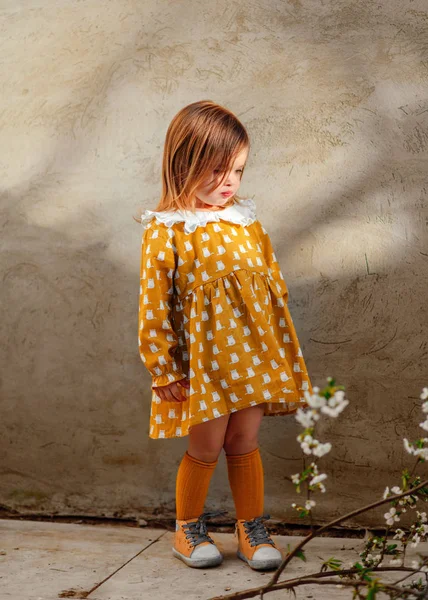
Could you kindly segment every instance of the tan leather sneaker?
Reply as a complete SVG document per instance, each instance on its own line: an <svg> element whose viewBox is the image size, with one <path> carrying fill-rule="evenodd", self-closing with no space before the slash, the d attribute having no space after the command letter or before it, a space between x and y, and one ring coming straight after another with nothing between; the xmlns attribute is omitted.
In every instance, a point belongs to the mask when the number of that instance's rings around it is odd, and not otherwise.
<svg viewBox="0 0 428 600"><path fill-rule="evenodd" d="M266 570L276 568L280 565L283 559L281 552L272 539L265 526L260 520L269 519L271 515L263 515L250 520L237 520L235 527L235 535L238 539L238 548L237 555L251 567L256 570Z"/></svg>
<svg viewBox="0 0 428 600"><path fill-rule="evenodd" d="M198 518L194 518L187 520L176 520L176 528L174 545L172 549L174 555L191 567L201 568L219 565L223 560L223 555L216 546L214 541L208 534L205 522L206 518L225 514L227 511L216 511L212 512L204 512Z"/></svg>

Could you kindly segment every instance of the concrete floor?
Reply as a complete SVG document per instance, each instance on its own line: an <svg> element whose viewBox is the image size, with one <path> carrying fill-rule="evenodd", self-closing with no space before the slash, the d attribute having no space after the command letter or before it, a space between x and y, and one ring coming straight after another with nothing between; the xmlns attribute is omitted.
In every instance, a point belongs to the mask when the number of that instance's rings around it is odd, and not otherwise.
<svg viewBox="0 0 428 600"><path fill-rule="evenodd" d="M52 600L87 597L91 600L144 600L153 598L190 600L205 599L257 586L271 578L272 572L255 572L236 557L236 540L231 533L211 533L213 538L226 557L219 567L208 569L191 569L171 554L173 532L162 529L44 522L9 519L0 519L0 600ZM332 556L341 557L346 564L357 559L364 540L353 538L323 538L314 538L307 548L307 563L295 558L280 579L318 571L322 561ZM353 598L351 589L312 585L296 588L297 599L331 600ZM293 548L300 536L274 536L273 540L283 549L290 543ZM279 591L264 595L271 600L288 597L290 593ZM381 578L391 581L399 578L399 572ZM421 544L417 550L426 552L428 544ZM416 555L416 551L409 548L409 558ZM88 597L81 592L90 592Z"/></svg>

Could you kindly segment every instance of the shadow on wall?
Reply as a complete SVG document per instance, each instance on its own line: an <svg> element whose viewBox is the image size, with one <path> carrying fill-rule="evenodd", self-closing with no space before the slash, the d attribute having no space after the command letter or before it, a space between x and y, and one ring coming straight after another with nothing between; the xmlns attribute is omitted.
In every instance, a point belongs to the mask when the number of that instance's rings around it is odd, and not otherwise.
<svg viewBox="0 0 428 600"><path fill-rule="evenodd" d="M82 128L80 143L84 149L69 156L66 133L45 157L45 178L31 181L3 194L0 503L23 512L124 516L125 514L173 514L176 470L188 440L148 440L151 380L139 357L137 339L140 246L142 229L131 220L136 205L123 202L121 222L116 223L118 194L98 185L96 172L92 190L68 186L67 199L91 193L91 210L82 202L82 209L75 220L67 220L67 207L62 208L66 221L42 227L27 217L32 204L47 215L61 204L60 191L65 189L63 174L82 167L94 140L102 147L96 127L89 131L91 120L106 115L106 105L121 101L119 87L108 89L114 74L147 87L157 77L154 71L148 84L129 60L138 38L106 70L97 92L90 89L93 100L81 106L89 129ZM330 180L324 177L326 192L311 187L311 202L305 201L303 210L288 211L271 226L256 193L260 219L269 231L291 295L288 303L314 385L323 385L326 376L331 375L346 386L351 403L340 420L324 426L322 436L334 444L332 453L324 461L331 487L318 513L320 520L333 516L340 501L342 512L366 500L406 464L401 438L418 434L418 395L427 378L427 324L428 246L425 162L426 163L426 106L416 100L409 107L395 107L400 116L393 122L400 135L390 134L390 106L384 106L369 120L374 112L362 106L350 134L346 128L348 112L376 91L368 75L363 49L340 63L336 48L323 46L325 64L337 65L327 72L311 72L312 88L320 76L327 78L318 93L325 95L302 108L317 117L317 103L329 114L292 133L307 162L324 163L365 126L365 144L358 147L381 149L369 164L356 158L344 192L327 196ZM259 441L265 458L266 509L274 517L289 520L286 498L294 496L294 488L283 476L295 472L300 450L295 439L299 429L294 419L265 418ZM259 111L259 119L243 118L250 132L254 131L255 146L280 157L274 173L291 159L283 138L293 118L275 98ZM304 285L286 275L302 251L311 274ZM266 102L266 89L251 69L241 89L257 96L261 88ZM337 89L344 76L346 89L364 87L364 95L355 99L352 92L345 103ZM136 174L144 181L159 179L153 175L154 158L131 159L148 165L146 172ZM329 136L332 113L344 128L337 136ZM68 159L59 178L51 166L60 155ZM414 65L427 58L421 55L425 46L411 45ZM320 20L317 36L332 36L324 18ZM159 118L154 130L164 132L165 116L152 109ZM399 34L415 41L414 31L401 27ZM276 78L269 82L274 93L282 93ZM186 85L186 69L173 82ZM172 98L166 115L176 111L176 99ZM273 68L286 63L276 53ZM246 180L258 181L250 167ZM230 97L230 83L224 88L223 97ZM311 161L310 147L321 154ZM301 107L295 113L306 124ZM102 215L104 231L95 225ZM161 34L155 39L159 45L166 43ZM373 469L384 475L372 478ZM378 129L372 141L372 124Z"/></svg>
<svg viewBox="0 0 428 600"><path fill-rule="evenodd" d="M130 269L107 258L109 243L103 240L82 244L65 232L25 224L14 200L9 202L9 218L4 237L2 299L6 317L2 321L2 364L7 365L2 378L3 470L1 503L23 509L78 514L94 514L144 510L147 506L162 507L165 512L173 511L175 471L187 440L160 443L147 438L150 403L150 379L138 355L137 322L141 228L137 225L122 234L121 244L132 243L135 260ZM333 375L346 386L351 404L339 422L326 425L322 435L333 442L334 450L326 461L332 491L336 480L346 492L339 492L341 503L351 507L361 498L356 481L379 492L379 481L370 483L369 474L373 468L394 472L404 466L400 438L417 428L412 419L426 368L426 316L427 256L409 243L401 248L402 260L391 265L384 257L384 271L363 273L351 279L323 277L309 285L291 284L289 305L314 384L322 386L325 376ZM273 515L281 515L284 491L277 483L282 474L294 472L299 452L295 439L299 428L293 419L265 419L261 432L261 448L268 461L266 484L266 505ZM287 280L287 248L300 245L303 232L291 230L277 255ZM326 513L332 512L339 499L331 494L323 506ZM406 206L403 219L416 219L418 208ZM340 255L348 238L333 250ZM347 196L358 201L358 192L347 191ZM309 223L319 222L316 214L309 217ZM411 198L420 188L405 191ZM277 232L269 231L274 239L282 241ZM172 443L177 450L171 454Z"/></svg>

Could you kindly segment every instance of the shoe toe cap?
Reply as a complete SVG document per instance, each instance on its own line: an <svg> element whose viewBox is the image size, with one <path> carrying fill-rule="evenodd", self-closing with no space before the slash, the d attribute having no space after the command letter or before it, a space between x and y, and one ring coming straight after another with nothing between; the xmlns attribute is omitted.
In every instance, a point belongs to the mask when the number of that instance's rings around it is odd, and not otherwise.
<svg viewBox="0 0 428 600"><path fill-rule="evenodd" d="M192 553L192 558L205 559L216 558L222 555L221 554L218 549L214 544L208 543L204 543L196 546Z"/></svg>
<svg viewBox="0 0 428 600"><path fill-rule="evenodd" d="M253 555L252 560L260 561L271 560L282 560L282 556L279 550L271 546L262 546L255 551Z"/></svg>

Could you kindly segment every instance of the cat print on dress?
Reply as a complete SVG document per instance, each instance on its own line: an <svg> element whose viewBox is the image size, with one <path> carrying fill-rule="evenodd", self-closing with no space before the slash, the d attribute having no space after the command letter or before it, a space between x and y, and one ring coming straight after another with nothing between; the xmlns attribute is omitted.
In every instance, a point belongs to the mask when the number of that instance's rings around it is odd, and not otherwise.
<svg viewBox="0 0 428 600"><path fill-rule="evenodd" d="M145 211L142 220L144 228L142 242L139 307L139 350L142 361L152 376L152 388L189 377L190 389L181 388L187 399L182 402L161 401L153 390L150 415L149 437L157 439L186 436L191 426L249 406L266 403L264 415L269 416L294 414L299 407L307 407L303 392L312 393L312 387L288 305L288 289L267 232L257 218L255 201L248 198L220 211L185 211L161 212Z"/></svg>

